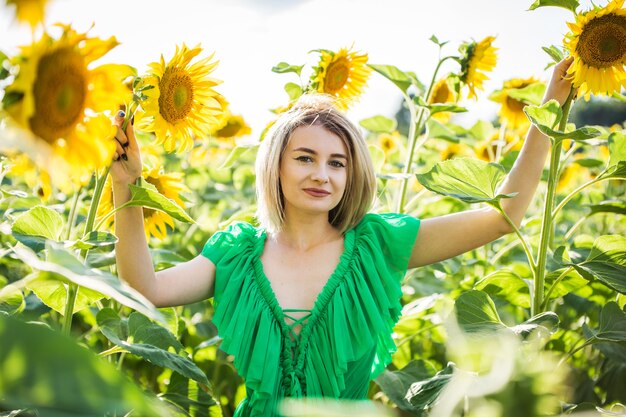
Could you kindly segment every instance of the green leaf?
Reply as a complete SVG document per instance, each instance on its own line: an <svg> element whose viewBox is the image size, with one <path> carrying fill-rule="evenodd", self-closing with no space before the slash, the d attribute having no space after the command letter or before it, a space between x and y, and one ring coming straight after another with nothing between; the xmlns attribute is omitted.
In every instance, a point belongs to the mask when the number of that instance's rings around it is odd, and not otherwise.
<svg viewBox="0 0 626 417"><path fill-rule="evenodd" d="M396 67L392 65L382 65L368 64L368 66L389 80L394 84L405 94L412 83L411 77Z"/></svg>
<svg viewBox="0 0 626 417"><path fill-rule="evenodd" d="M548 47L542 47L542 48L552 59L555 63L557 63L563 60L565 56L565 53L563 49L557 46L553 45L552 45Z"/></svg>
<svg viewBox="0 0 626 417"><path fill-rule="evenodd" d="M286 84L285 83L284 89L287 94L288 94L290 101L294 101L298 99L303 93L302 88L297 84L290 82Z"/></svg>
<svg viewBox="0 0 626 417"><path fill-rule="evenodd" d="M44 272L40 274L40 278L29 283L26 287L34 292L41 301L46 305L62 315L65 315L65 308L67 297L68 288L67 284L54 278L52 274ZM95 302L103 298L103 295L99 292L83 287L79 288L73 311L77 312L87 307L94 305Z"/></svg>
<svg viewBox="0 0 626 417"><path fill-rule="evenodd" d="M541 106L531 105L524 107L523 111L524 111L534 125L538 127L543 133L547 133L541 129L546 129L550 131L558 125L562 117L562 108L556 100L553 99Z"/></svg>
<svg viewBox="0 0 626 417"><path fill-rule="evenodd" d="M184 377L178 373L172 373L167 389L166 393L160 395L160 398L174 405L187 415L197 417L215 417L222 416L221 406L210 394L200 387L198 383L190 379Z"/></svg>
<svg viewBox="0 0 626 417"><path fill-rule="evenodd" d="M517 193L505 194L497 194L497 189L505 177L505 172L503 167L497 164L485 162L477 159L467 158L457 158L437 163L427 174L416 174L418 181L426 188L434 192L461 200L468 203L477 203L481 202L496 203L502 198L511 198Z"/></svg>
<svg viewBox="0 0 626 417"><path fill-rule="evenodd" d="M588 280L584 279L575 269L570 271L564 276L562 277L560 282L556 284L556 285L550 294L550 299L560 298L588 284ZM562 268L550 272L546 275L545 280L546 287L549 288L555 281L565 270L567 268Z"/></svg>
<svg viewBox="0 0 626 417"><path fill-rule="evenodd" d="M92 231L86 236L80 240L74 243L73 247L80 249L87 249L89 250L98 247L102 247L111 246L117 243L118 239L116 236L110 233L101 231Z"/></svg>
<svg viewBox="0 0 626 417"><path fill-rule="evenodd" d="M626 237L618 235L605 235L597 238L594 242L590 252L586 260L580 263L572 265L584 276L591 276L618 292L626 295Z"/></svg>
<svg viewBox="0 0 626 417"><path fill-rule="evenodd" d="M624 215L626 215L626 202L619 200L612 200L608 201L604 201L600 203L588 206L591 211L589 215L600 213L614 213Z"/></svg>
<svg viewBox="0 0 626 417"><path fill-rule="evenodd" d="M464 107L459 106L454 103L447 103L427 104L421 96L416 96L412 99L418 106L428 108L431 115L442 112L447 112L458 113L467 112L468 110Z"/></svg>
<svg viewBox="0 0 626 417"><path fill-rule="evenodd" d="M26 248L18 247L13 248L14 254L23 262L35 270L51 272L66 280L101 293L112 298L122 304L140 312L158 321L163 321L162 317L158 310L142 295L132 288L120 282L118 278L106 272L90 268L57 243L48 241L45 248L48 253L47 261L40 260L35 253Z"/></svg>
<svg viewBox="0 0 626 417"><path fill-rule="evenodd" d="M604 165L604 161L598 159L592 158L580 158L572 161L572 163L574 163L587 168L594 168L599 167Z"/></svg>
<svg viewBox="0 0 626 417"><path fill-rule="evenodd" d="M435 375L435 370L431 364L422 360L412 360L402 369L395 371L384 370L375 380L384 393L401 409L407 411L414 411L414 407L407 397L407 393L411 393L411 387L415 382L427 380Z"/></svg>
<svg viewBox="0 0 626 417"><path fill-rule="evenodd" d="M300 76L303 65L299 66L291 65L285 62L280 62L280 63L273 67L271 68L272 72L279 73L287 73L291 72L295 73L299 76Z"/></svg>
<svg viewBox="0 0 626 417"><path fill-rule="evenodd" d="M430 410L432 406L438 398L441 393L451 379L454 368L452 363L448 363L445 368L429 379L418 381L416 381L406 390L405 397L411 405L414 411L426 411Z"/></svg>
<svg viewBox="0 0 626 417"><path fill-rule="evenodd" d="M614 179L626 179L626 161L620 161L615 165L610 167L598 177L599 180Z"/></svg>
<svg viewBox="0 0 626 417"><path fill-rule="evenodd" d="M576 9L579 5L578 0L537 0L530 6L529 10L534 10L541 7L553 6L557 7L561 7L571 11L576 15Z"/></svg>
<svg viewBox="0 0 626 417"><path fill-rule="evenodd" d="M125 205L130 206L140 206L150 208L164 212L176 219L180 221L191 223L196 223L174 200L170 199L159 193L153 185L143 181L141 187L130 183L129 185L131 193L131 200Z"/></svg>
<svg viewBox="0 0 626 417"><path fill-rule="evenodd" d="M368 145L368 149L371 156L375 172L380 172L385 162L385 154L383 150L379 147L374 145Z"/></svg>
<svg viewBox="0 0 626 417"><path fill-rule="evenodd" d="M502 269L491 273L481 279L474 285L474 289L486 292L488 294L501 297L513 305L525 308L530 308L530 295L528 285L521 277L514 272L506 269Z"/></svg>
<svg viewBox="0 0 626 417"><path fill-rule="evenodd" d="M7 55L1 51L0 52L0 81L6 79L10 74L9 67L10 69L10 64Z"/></svg>
<svg viewBox="0 0 626 417"><path fill-rule="evenodd" d="M527 105L523 110L534 125L544 134L557 140L571 139L577 141L582 141L603 135L601 131L595 128L587 127L580 128L569 132L562 132L554 129L560 121L562 117L562 109L556 100L552 99L542 106Z"/></svg>
<svg viewBox="0 0 626 417"><path fill-rule="evenodd" d="M510 328L515 333L525 337L540 329L544 329L552 334L556 332L560 321L558 316L555 312L547 311L549 312L544 312L532 317L521 324Z"/></svg>
<svg viewBox="0 0 626 417"><path fill-rule="evenodd" d="M599 326L597 330L592 330L587 327L591 334L591 338L606 342L626 342L626 312L620 309L620 308L616 302L611 301L604 305L600 313Z"/></svg>
<svg viewBox="0 0 626 417"><path fill-rule="evenodd" d="M188 358L168 350L172 349L176 352L184 352L184 348L168 330L151 322L144 316L136 312L131 314L128 320L127 331L124 324L115 311L108 307L99 311L96 318L102 332L112 343L158 366L169 368L188 378L208 386L210 384L204 373Z"/></svg>
<svg viewBox="0 0 626 417"><path fill-rule="evenodd" d="M397 127L397 120L389 118L381 115L377 115L366 119L361 120L359 123L361 126L369 131L376 133L391 133L395 131Z"/></svg>
<svg viewBox="0 0 626 417"><path fill-rule="evenodd" d="M540 83L534 83L522 88L508 90L507 93L508 97L521 102L532 105L540 105L546 89L545 83L538 82Z"/></svg>
<svg viewBox="0 0 626 417"><path fill-rule="evenodd" d="M63 230L64 221L61 215L55 211L49 208L41 206L36 206L16 218L12 226L13 233L22 235L42 237L48 239L56 241L60 240L60 237Z"/></svg>
<svg viewBox="0 0 626 417"><path fill-rule="evenodd" d="M224 162L219 168L224 169L232 167L234 164L245 156L252 154L257 152L259 145L243 145L239 146L236 146L231 152Z"/></svg>
<svg viewBox="0 0 626 417"><path fill-rule="evenodd" d="M507 328L500 319L494 303L488 295L481 291L472 290L463 293L455 302L455 308L457 321L461 328L468 332L478 332L499 330Z"/></svg>
<svg viewBox="0 0 626 417"><path fill-rule="evenodd" d="M0 314L0 339L2 343L0 350L0 385L2 389L2 409L25 408L37 409L38 415L51 417L75 415L82 416L125 415L132 410L132 415L143 416L173 416L166 406L153 396L149 396L144 390L133 383L122 373L84 347L43 325L29 324Z"/></svg>
<svg viewBox="0 0 626 417"><path fill-rule="evenodd" d="M459 136L451 129L445 125L435 119L429 119L427 122L427 129L429 137L435 139L442 139L454 143L459 143L460 141Z"/></svg>
<svg viewBox="0 0 626 417"><path fill-rule="evenodd" d="M0 314L4 313L8 315L13 315L18 314L24 310L25 306L25 301L22 292L18 290L10 294L1 301L0 302Z"/></svg>
<svg viewBox="0 0 626 417"><path fill-rule="evenodd" d="M612 132L608 138L608 145L610 157L608 167L615 166L622 161L626 161L626 134L619 132Z"/></svg>
<svg viewBox="0 0 626 417"><path fill-rule="evenodd" d="M5 93L2 99L2 109L6 109L14 105L22 100L24 96L24 93L20 92L10 91L9 92L5 92Z"/></svg>

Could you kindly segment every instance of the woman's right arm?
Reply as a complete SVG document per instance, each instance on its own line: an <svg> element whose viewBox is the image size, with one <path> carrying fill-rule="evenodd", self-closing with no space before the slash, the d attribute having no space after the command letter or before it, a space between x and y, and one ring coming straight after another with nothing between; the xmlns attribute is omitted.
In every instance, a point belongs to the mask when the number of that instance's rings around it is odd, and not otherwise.
<svg viewBox="0 0 626 417"><path fill-rule="evenodd" d="M175 306L200 301L212 296L216 266L201 254L186 262L155 273L144 230L143 207L127 207L115 213L115 234L118 238L115 248L118 276L142 294L157 307ZM114 206L118 207L130 200L131 195L129 187L141 174L142 167L140 154L133 128L129 122L125 132L120 128L123 118L118 115L115 121L118 126L116 137L117 149L110 171L112 183Z"/></svg>

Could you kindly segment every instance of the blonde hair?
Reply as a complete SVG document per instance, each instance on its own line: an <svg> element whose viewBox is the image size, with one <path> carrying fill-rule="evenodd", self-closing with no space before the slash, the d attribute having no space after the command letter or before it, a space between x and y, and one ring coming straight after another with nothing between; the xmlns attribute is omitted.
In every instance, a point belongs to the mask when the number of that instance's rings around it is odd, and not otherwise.
<svg viewBox="0 0 626 417"><path fill-rule="evenodd" d="M329 213L329 223L342 233L355 226L360 222L372 205L376 190L376 181L374 167L365 141L358 128L342 113L333 104L335 99L327 94L304 94L287 112L283 113L268 131L258 151L255 167L256 173L257 217L260 224L271 234L275 234L282 230L285 218L284 201L279 180L280 163L288 143L295 129L301 126L315 125L320 126L339 137L348 150L347 181L344 193L339 203Z"/></svg>

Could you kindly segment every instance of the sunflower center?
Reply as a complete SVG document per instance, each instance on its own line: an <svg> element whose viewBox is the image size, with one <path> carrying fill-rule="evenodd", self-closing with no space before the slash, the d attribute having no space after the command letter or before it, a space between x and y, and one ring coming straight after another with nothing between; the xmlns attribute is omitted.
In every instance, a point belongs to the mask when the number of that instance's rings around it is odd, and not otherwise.
<svg viewBox="0 0 626 417"><path fill-rule="evenodd" d="M610 14L594 19L588 22L583 29L576 49L585 64L598 68L607 68L621 63L623 58L626 53L626 17Z"/></svg>
<svg viewBox="0 0 626 417"><path fill-rule="evenodd" d="M435 92L435 94L432 101L434 103L446 103L450 92L447 83L443 83Z"/></svg>
<svg viewBox="0 0 626 417"><path fill-rule="evenodd" d="M350 66L348 61L344 58L343 58L331 63L330 63L327 69L324 86L324 91L327 93L333 94L341 90L346 84L349 78L350 72Z"/></svg>
<svg viewBox="0 0 626 417"><path fill-rule="evenodd" d="M54 142L65 135L69 131L79 122L83 113L87 89L86 67L83 58L71 49L67 48L55 51L41 58L37 70L37 76L33 88L33 92L35 103L35 112L30 121L31 128L35 134L50 143Z"/></svg>
<svg viewBox="0 0 626 417"><path fill-rule="evenodd" d="M160 92L158 103L161 116L168 122L173 124L183 120L191 111L194 97L193 84L191 77L185 70L174 67L175 68L167 68L161 79L159 84Z"/></svg>

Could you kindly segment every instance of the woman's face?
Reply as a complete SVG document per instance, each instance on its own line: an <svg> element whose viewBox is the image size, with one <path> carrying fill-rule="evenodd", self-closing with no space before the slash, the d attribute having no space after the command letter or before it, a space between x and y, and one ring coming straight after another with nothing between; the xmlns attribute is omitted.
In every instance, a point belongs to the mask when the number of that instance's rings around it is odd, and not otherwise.
<svg viewBox="0 0 626 417"><path fill-rule="evenodd" d="M333 133L318 125L300 126L294 130L283 155L280 165L280 182L284 199L286 215L299 212L310 214L326 214L340 202L346 187L348 156L346 147L341 139Z"/></svg>

